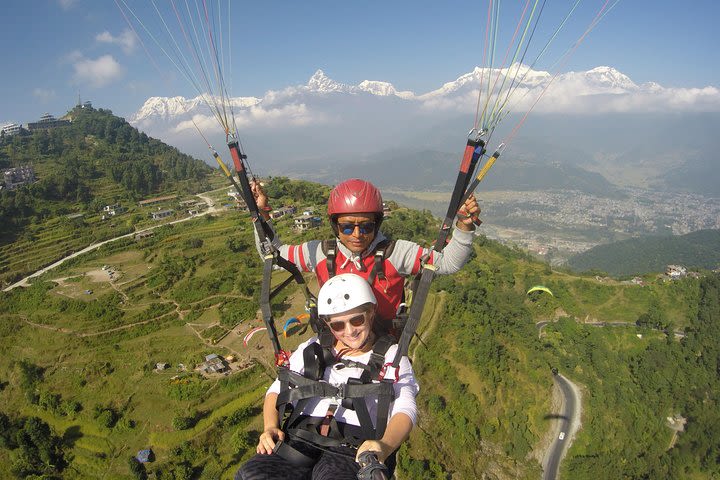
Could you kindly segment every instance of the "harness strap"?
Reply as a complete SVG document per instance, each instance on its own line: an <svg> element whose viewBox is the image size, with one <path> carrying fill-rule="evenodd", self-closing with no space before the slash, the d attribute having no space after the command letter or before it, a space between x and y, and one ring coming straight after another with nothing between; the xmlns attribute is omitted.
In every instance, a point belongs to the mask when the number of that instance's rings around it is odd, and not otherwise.
<svg viewBox="0 0 720 480"><path fill-rule="evenodd" d="M281 391L278 395L277 405L310 398L319 397L345 399L362 398L368 396L376 396L380 399L394 397L394 391L391 384L386 382L374 383L348 383L338 387L332 385L326 382L309 379L287 369L283 369L279 371L279 377L282 383L285 378L290 387L286 391Z"/></svg>
<svg viewBox="0 0 720 480"><path fill-rule="evenodd" d="M287 443L281 440L275 443L275 446L272 452L287 460L293 465L301 467L310 467L316 464L316 460L304 454Z"/></svg>
<svg viewBox="0 0 720 480"><path fill-rule="evenodd" d="M337 246L337 242L335 238L328 240L324 240L321 245L322 245L322 250L327 259L326 263L328 274L328 278L334 277L336 273L336 264Z"/></svg>
<svg viewBox="0 0 720 480"><path fill-rule="evenodd" d="M384 268L385 259L389 257L393 250L396 242L393 240L385 239L376 246L374 257L374 263L367 280L370 285L373 285L376 278L383 280L386 280Z"/></svg>

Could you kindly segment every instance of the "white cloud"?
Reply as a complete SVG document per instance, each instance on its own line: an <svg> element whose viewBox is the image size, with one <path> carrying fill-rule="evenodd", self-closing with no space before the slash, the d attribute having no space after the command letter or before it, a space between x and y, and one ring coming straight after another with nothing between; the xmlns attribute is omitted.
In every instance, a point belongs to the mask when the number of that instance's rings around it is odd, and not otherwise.
<svg viewBox="0 0 720 480"><path fill-rule="evenodd" d="M601 114L614 113L683 112L696 112L705 111L720 112L720 89L714 87L694 88L665 88L655 84L648 84L633 88L624 89L614 85L601 86L589 84L576 78L558 79L543 94L544 86L538 86L533 88L519 87L513 94L506 108L512 112L525 113L532 107L534 113ZM474 112L477 102L478 89L461 91L451 95L426 97L421 100L421 107L428 112L432 110L463 113Z"/></svg>
<svg viewBox="0 0 720 480"><path fill-rule="evenodd" d="M56 97L56 93L53 89L35 88L32 95L39 99L43 102L47 102Z"/></svg>
<svg viewBox="0 0 720 480"><path fill-rule="evenodd" d="M78 0L58 0L58 3L62 9L67 10L68 10L75 6L78 2Z"/></svg>
<svg viewBox="0 0 720 480"><path fill-rule="evenodd" d="M276 108L265 108L260 105L256 105L235 112L236 125L240 129L255 127L266 128L275 128L285 126L302 126L326 123L327 118L324 114L311 112L305 104L292 104ZM195 130L195 124L203 132L218 130L219 126L216 118L210 115L196 114L189 120L182 121L172 130L176 133L188 130Z"/></svg>
<svg viewBox="0 0 720 480"><path fill-rule="evenodd" d="M192 120L181 121L172 131L176 133L180 133L189 130L195 131L196 127L202 132L217 130L218 126L217 119L213 116L198 114L192 116Z"/></svg>
<svg viewBox="0 0 720 480"><path fill-rule="evenodd" d="M119 63L110 55L104 55L93 60L82 57L76 60L73 65L75 70L74 79L80 83L88 83L92 86L97 87L102 87L120 78L123 73L123 69Z"/></svg>
<svg viewBox="0 0 720 480"><path fill-rule="evenodd" d="M125 29L117 38L107 31L105 31L95 36L96 41L103 43L108 43L120 46L126 54L132 53L136 48L138 43L136 35L129 29Z"/></svg>

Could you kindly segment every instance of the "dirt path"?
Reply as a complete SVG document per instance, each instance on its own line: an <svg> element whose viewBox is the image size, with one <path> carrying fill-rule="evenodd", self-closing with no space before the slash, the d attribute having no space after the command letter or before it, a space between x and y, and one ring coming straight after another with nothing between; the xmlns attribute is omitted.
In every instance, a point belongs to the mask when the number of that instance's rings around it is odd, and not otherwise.
<svg viewBox="0 0 720 480"><path fill-rule="evenodd" d="M68 255L14 283L2 290L8 292L18 287L28 287L31 279L38 277L51 270L65 263L66 261L97 249L106 244L125 238L129 238L139 233L151 231L162 226L181 223L202 216L222 210L209 206L213 201L204 195L221 189L216 189L208 192L196 195L208 203L209 208L205 211L192 216L156 225L96 243L90 245L78 251Z"/></svg>

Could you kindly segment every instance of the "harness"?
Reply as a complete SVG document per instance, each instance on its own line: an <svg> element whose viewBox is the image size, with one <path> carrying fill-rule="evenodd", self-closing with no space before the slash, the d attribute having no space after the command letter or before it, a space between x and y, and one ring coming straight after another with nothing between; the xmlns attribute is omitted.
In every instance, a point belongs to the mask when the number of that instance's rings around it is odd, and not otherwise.
<svg viewBox="0 0 720 480"><path fill-rule="evenodd" d="M384 265L385 261L393 252L395 245L395 240L385 239L376 245L374 253L374 261L373 266L367 279L368 283L372 286L376 278L382 280L386 280ZM321 245L322 251L326 258L326 262L329 279L337 274L337 238L328 240L324 240Z"/></svg>
<svg viewBox="0 0 720 480"><path fill-rule="evenodd" d="M276 405L282 422L282 430L290 437L322 447L357 447L365 440L382 438L386 428L391 403L394 399L394 383L396 378L385 378L386 367L385 355L395 340L391 335L380 336L376 341L367 364L346 359L335 359L329 347L323 345L328 339L321 332L320 343L314 341L303 350L304 374L299 374L284 366L278 367L278 376L281 386ZM330 366L337 368L361 368L363 372L359 378L352 378L340 386L335 386L323 380L324 370ZM307 404L318 397L333 399L325 418L313 417L301 414ZM334 414L338 406L355 411L361 426L350 425L335 421ZM298 465L312 460L302 458L306 456L286 443L275 452ZM377 398L377 413L373 421L368 410L366 398Z"/></svg>

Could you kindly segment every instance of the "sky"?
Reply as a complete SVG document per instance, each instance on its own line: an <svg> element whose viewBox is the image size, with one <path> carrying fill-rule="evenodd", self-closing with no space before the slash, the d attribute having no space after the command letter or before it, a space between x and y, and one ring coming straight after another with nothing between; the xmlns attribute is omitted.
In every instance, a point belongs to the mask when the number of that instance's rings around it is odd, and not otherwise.
<svg viewBox="0 0 720 480"><path fill-rule="evenodd" d="M229 45L222 54L229 60L225 75L231 95L261 97L268 91L304 84L318 68L335 80L353 85L367 79L391 82L398 90L410 90L418 94L431 91L482 65L488 0L437 0L342 2L336 0L255 2L231 0L230 26L223 25L220 30ZM0 37L3 47L0 81L0 122L28 123L47 112L60 117L77 103L78 94L96 107L109 109L119 116L130 117L151 96L197 96L197 92L154 45L150 37L135 23L140 39L131 30L119 6L127 5L158 38L164 34L150 0L3 0L0 15ZM620 0L566 62L554 68L578 71L609 65L627 75L636 83L655 82L665 87L720 87L720 41L715 21L720 17L720 3L715 0ZM554 43L560 53L572 45L607 0L583 0ZM547 0L536 38L546 39L574 2L567 0ZM501 2L500 35L509 38L524 0ZM171 8L170 0L154 0L162 12ZM185 5L184 0L174 0L178 9ZM219 0L225 9L228 0Z"/></svg>

